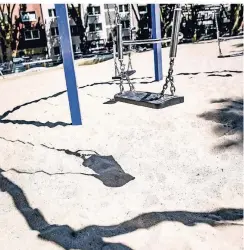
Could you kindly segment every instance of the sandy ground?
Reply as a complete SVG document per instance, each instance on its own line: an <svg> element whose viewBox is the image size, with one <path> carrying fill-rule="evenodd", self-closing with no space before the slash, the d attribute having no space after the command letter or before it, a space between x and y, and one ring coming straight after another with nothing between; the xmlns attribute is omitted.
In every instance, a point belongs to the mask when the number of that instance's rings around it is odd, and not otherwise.
<svg viewBox="0 0 244 250"><path fill-rule="evenodd" d="M179 45L174 71L177 94L185 97L185 103L159 110L110 101L120 88L110 81L114 71L112 60L98 64L76 68L77 80L83 122L83 126L70 126L70 118L63 69L50 70L22 77L0 80L0 246L0 250L83 249L124 249L152 250L191 249L218 250L243 249L243 171L242 167L243 127L243 56L217 58L217 43L207 43L194 45ZM160 91L164 82L153 82L153 56L152 51L133 55L133 65L137 72L133 77L137 90ZM241 39L222 43L223 54L233 54L243 49ZM169 47L163 50L163 71L167 75Z"/></svg>

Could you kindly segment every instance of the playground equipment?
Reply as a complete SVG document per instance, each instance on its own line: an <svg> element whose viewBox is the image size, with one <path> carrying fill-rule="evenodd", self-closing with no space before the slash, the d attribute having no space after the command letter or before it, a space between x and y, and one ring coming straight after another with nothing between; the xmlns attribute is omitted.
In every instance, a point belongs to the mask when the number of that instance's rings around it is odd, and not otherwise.
<svg viewBox="0 0 244 250"><path fill-rule="evenodd" d="M55 6L57 17L59 33L62 53L63 62L66 81L67 90L70 110L72 125L82 125L82 122L79 102L75 71L74 64L74 58L72 45L70 29L69 24L68 13L66 4L55 4Z"/></svg>
<svg viewBox="0 0 244 250"><path fill-rule="evenodd" d="M179 38L179 30L181 18L181 8L178 6L174 11L173 23L173 27L171 39L171 44L169 56L170 58L170 64L167 78L162 90L161 93L153 93L149 92L135 91L135 88L133 84L130 80L130 76L136 72L132 71L126 71L123 56L123 46L127 45L142 44L150 44L148 43L156 44L160 44L169 39L164 39L158 38L136 41L138 40L122 41L122 26L118 17L117 20L117 48L118 60L120 65L119 74L114 79L120 79L120 92L114 96L115 101L119 101L137 105L144 106L152 108L162 108L170 106L184 102L184 96L175 96L174 94L176 89L174 85L173 72L174 60L176 56L177 52L177 46ZM124 91L124 80L126 80L129 85L130 91ZM171 84L170 91L171 95L165 94L169 83ZM117 12L116 17L120 15ZM160 47L161 50L161 44Z"/></svg>
<svg viewBox="0 0 244 250"><path fill-rule="evenodd" d="M184 97L178 97L174 96L175 88L172 75L173 71L174 57L175 59L178 40L177 38L179 31L180 17L181 9L176 7L174 14L173 29L170 54L170 66L168 75L162 91L160 94L134 91L134 87L129 78L129 70L126 71L123 63L123 47L127 42L122 41L121 28L121 24L117 26L117 29L120 34L117 38L118 39L117 44L120 53L118 57L120 62L120 71L116 64L115 70L119 76L121 90L123 90L123 80L126 79L130 84L131 91L118 94L115 97L116 100L123 101L155 108L160 108L184 102ZM82 125L82 121L80 109L74 64L74 58L71 39L67 6L64 4L55 4L56 13L57 17L61 47L66 83L69 103L72 125ZM143 42L150 42L154 44L154 64L155 80L159 81L163 79L162 70L162 60L161 43L166 41L165 39L161 39L160 18L159 4L151 4L152 30L152 40ZM171 96L164 93L168 86L168 83L171 83ZM119 18L119 12L116 4L116 11L117 25ZM116 45L114 37L113 42L114 53L116 53ZM110 23L111 31L113 31L111 22ZM109 17L110 21L112 17ZM133 74L132 70L131 74Z"/></svg>
<svg viewBox="0 0 244 250"><path fill-rule="evenodd" d="M232 55L223 55L221 48L221 41L225 41L229 40L238 39L244 38L244 36L242 35L227 37L220 37L219 24L218 26L219 13L217 12L215 12L215 21L216 27L217 41L219 53L218 58L232 57L230 56Z"/></svg>

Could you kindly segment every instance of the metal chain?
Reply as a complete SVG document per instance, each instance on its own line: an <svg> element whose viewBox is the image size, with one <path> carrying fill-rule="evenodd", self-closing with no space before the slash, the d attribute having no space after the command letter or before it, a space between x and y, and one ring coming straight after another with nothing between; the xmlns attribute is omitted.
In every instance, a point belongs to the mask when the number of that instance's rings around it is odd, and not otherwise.
<svg viewBox="0 0 244 250"><path fill-rule="evenodd" d="M171 85L170 90L172 95L174 95L176 89L174 85L173 70L174 62L174 58L170 58L170 66L168 72L168 76L166 77L166 81L164 85L163 84L163 89L161 93L162 96L164 96L165 92L166 91L168 87L168 83L172 84Z"/></svg>
<svg viewBox="0 0 244 250"><path fill-rule="evenodd" d="M125 63L124 65L123 60L120 60L120 85L119 83L120 87L120 93L123 93L124 91L123 81L125 78L128 82L130 89L130 91L134 91L134 86L131 82L129 76L126 74L125 69ZM114 7L115 7L116 20L117 24L121 24L121 21L119 13L118 7L115 3Z"/></svg>
<svg viewBox="0 0 244 250"><path fill-rule="evenodd" d="M128 66L127 70L129 71L131 68L131 70L133 69L132 65L131 56L132 45L129 45L128 50L129 48L128 61ZM129 13L129 25L130 37L129 35L131 41L132 39L132 32L131 17L131 4L128 4L129 8L128 7Z"/></svg>
<svg viewBox="0 0 244 250"><path fill-rule="evenodd" d="M120 92L121 94L124 90L123 84L123 80L126 79L129 85L130 89L130 91L134 91L135 89L135 88L128 75L125 71L125 63L124 65L122 60L120 60Z"/></svg>
<svg viewBox="0 0 244 250"><path fill-rule="evenodd" d="M123 81L125 74L125 65L124 65L122 60L120 60L120 85L119 83L120 87L120 93L123 93L124 92Z"/></svg>
<svg viewBox="0 0 244 250"><path fill-rule="evenodd" d="M118 7L115 3L114 5L116 18L117 25L118 24L122 23L121 22L120 16L119 12Z"/></svg>

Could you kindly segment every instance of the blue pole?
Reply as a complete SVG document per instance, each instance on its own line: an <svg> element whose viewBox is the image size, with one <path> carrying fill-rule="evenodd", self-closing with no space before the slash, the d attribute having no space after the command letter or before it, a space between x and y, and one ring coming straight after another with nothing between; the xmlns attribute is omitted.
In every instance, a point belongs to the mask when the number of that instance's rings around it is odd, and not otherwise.
<svg viewBox="0 0 244 250"><path fill-rule="evenodd" d="M160 12L160 8L159 4L151 4L151 13L152 33L152 38L155 39L161 39L161 29ZM161 47L162 47L161 43L155 43L157 44L153 44L154 56L154 65L155 81L159 81L163 79L162 59L162 54Z"/></svg>
<svg viewBox="0 0 244 250"><path fill-rule="evenodd" d="M73 52L72 43L69 24L68 13L66 4L55 4L56 13L57 17L59 33L60 40L62 53L63 63L65 75L67 90L70 110L72 125L82 125L81 113L80 110L78 93L76 81L76 77L74 65L74 59Z"/></svg>

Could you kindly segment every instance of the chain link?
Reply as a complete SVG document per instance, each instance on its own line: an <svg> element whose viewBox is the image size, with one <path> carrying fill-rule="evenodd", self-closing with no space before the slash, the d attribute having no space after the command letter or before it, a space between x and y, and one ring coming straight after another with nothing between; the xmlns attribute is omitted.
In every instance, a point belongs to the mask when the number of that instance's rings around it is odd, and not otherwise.
<svg viewBox="0 0 244 250"><path fill-rule="evenodd" d="M120 24L121 22L119 11L118 7L115 3L114 5L116 17L116 20L117 24Z"/></svg>
<svg viewBox="0 0 244 250"><path fill-rule="evenodd" d="M124 89L123 84L123 80L125 73L125 65L124 65L122 60L120 60L120 85L119 83L120 87L120 93L123 93Z"/></svg>
<svg viewBox="0 0 244 250"><path fill-rule="evenodd" d="M125 71L125 63L124 65L123 60L119 60L120 64L120 84L119 82L120 89L120 93L123 93L124 91L123 80L126 79L129 85L130 89L130 91L134 91L135 88L134 87L133 83L131 82L129 77ZM118 7L115 3L114 8L115 8L116 22L117 24L121 24L120 14L119 13ZM111 18L110 19L111 21Z"/></svg>
<svg viewBox="0 0 244 250"><path fill-rule="evenodd" d="M128 61L128 70L127 68L128 72L131 68L131 70L133 69L132 64L131 55L132 45L129 45L128 50L129 48ZM131 4L128 4L129 8L128 7L129 13L129 25L130 37L129 35L131 41L132 39L132 32L131 17Z"/></svg>
<svg viewBox="0 0 244 250"><path fill-rule="evenodd" d="M166 81L164 85L163 84L163 89L161 93L162 96L164 96L166 90L167 90L169 82L171 84L170 89L172 95L174 95L174 94L176 90L175 86L174 85L173 70L174 62L174 58L170 58L170 66L168 72L168 76L166 77Z"/></svg>

